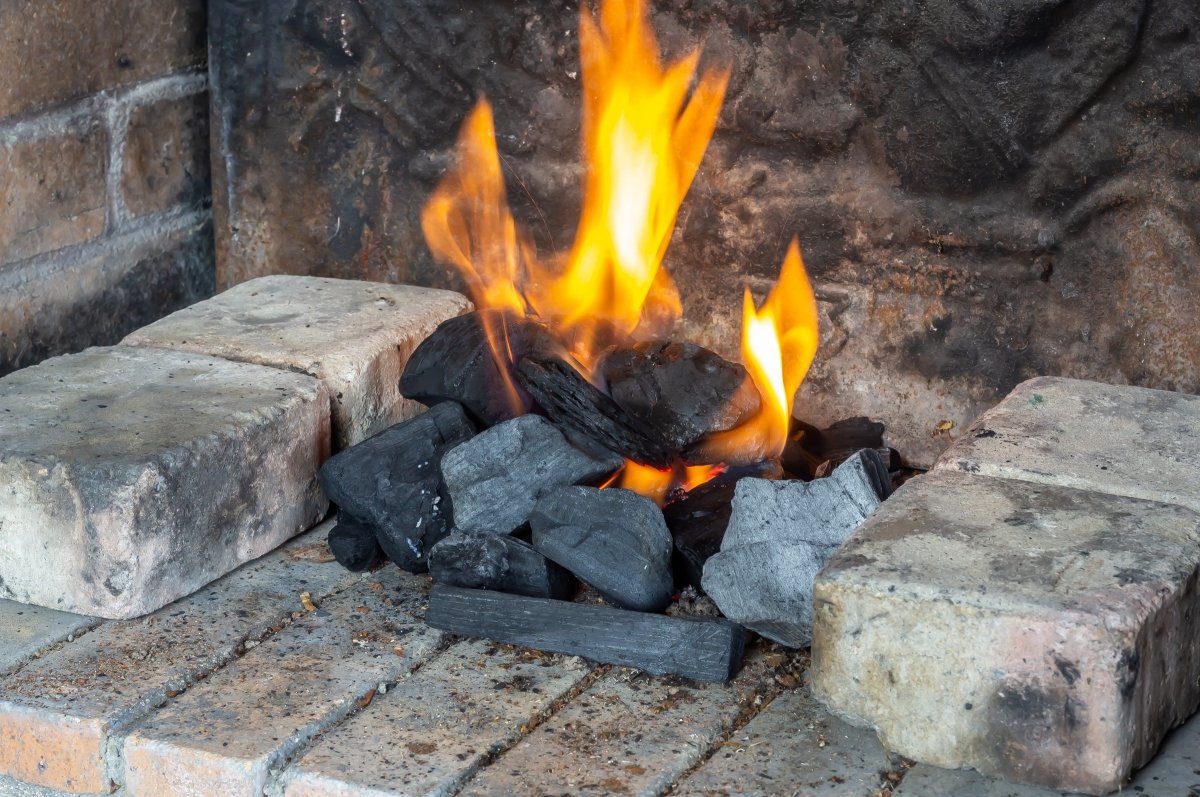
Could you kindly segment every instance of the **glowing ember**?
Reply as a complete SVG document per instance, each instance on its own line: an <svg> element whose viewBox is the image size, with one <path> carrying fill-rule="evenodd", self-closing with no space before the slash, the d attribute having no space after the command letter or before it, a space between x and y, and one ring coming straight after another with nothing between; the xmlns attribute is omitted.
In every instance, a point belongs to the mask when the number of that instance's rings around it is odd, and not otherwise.
<svg viewBox="0 0 1200 797"><path fill-rule="evenodd" d="M630 490L650 498L661 506L681 494L689 491L709 481L724 472L726 468L725 464L689 466L679 463L668 469L658 469L627 460L624 467L603 486L615 486Z"/></svg>

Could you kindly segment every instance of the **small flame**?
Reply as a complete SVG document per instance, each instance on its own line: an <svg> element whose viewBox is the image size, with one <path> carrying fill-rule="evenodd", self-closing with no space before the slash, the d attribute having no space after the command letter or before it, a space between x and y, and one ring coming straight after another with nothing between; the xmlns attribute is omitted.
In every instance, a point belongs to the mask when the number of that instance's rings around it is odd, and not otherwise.
<svg viewBox="0 0 1200 797"><path fill-rule="evenodd" d="M672 468L660 469L627 460L623 468L603 483L601 489L614 485L621 488L631 490L649 498L661 506L718 476L726 470L725 464L688 466L678 461Z"/></svg>

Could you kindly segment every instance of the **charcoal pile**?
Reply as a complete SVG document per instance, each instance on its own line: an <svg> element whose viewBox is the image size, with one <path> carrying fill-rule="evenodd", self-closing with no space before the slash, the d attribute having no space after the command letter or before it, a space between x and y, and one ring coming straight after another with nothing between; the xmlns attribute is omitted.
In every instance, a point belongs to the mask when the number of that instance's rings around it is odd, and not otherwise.
<svg viewBox="0 0 1200 797"><path fill-rule="evenodd" d="M821 430L796 421L782 453L742 450L717 462L711 440L751 422L763 407L759 392L745 368L695 344L658 341L611 345L590 371L579 366L541 323L487 309L446 321L412 354L401 380L401 392L428 405L429 410L331 458L321 469L321 484L340 512L328 542L338 562L354 571L368 570L388 560L411 572L429 572L434 582L426 622L447 631L709 681L725 682L737 672L749 629L786 646L809 644L812 581L823 562L889 493L900 458L883 443L883 425L857 417ZM664 611L687 585L704 590L726 616L669 616ZM672 483L652 493L623 478L635 469ZM706 480L692 485L681 477L702 468Z"/></svg>

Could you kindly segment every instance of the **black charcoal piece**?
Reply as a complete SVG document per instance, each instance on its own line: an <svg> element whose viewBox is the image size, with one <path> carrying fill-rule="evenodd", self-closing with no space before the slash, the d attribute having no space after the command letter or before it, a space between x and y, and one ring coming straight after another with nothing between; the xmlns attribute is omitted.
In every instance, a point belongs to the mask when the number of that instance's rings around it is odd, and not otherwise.
<svg viewBox="0 0 1200 797"><path fill-rule="evenodd" d="M674 586L671 568L672 540L660 509L649 499L625 489L598 489L590 487L568 487L549 492L539 500L530 519L535 549L571 572L594 589L609 602L626 609L649 612L661 611L670 601Z"/></svg>
<svg viewBox="0 0 1200 797"><path fill-rule="evenodd" d="M605 394L589 382L574 368L563 359L526 356L519 361L517 367L518 380L533 397L544 413L557 424L572 429L607 449L637 462L661 468L670 467L674 455L648 425L630 415Z"/></svg>
<svg viewBox="0 0 1200 797"><path fill-rule="evenodd" d="M752 418L758 411L761 403L757 389L743 365L727 361L715 352L692 343L660 341L651 341L615 347L606 353L600 367L610 395L616 403L630 415L646 423L671 450L683 452L711 433L732 429Z"/></svg>
<svg viewBox="0 0 1200 797"><path fill-rule="evenodd" d="M807 482L793 480L773 481L749 478L737 482L731 516L720 550L704 564L702 587L727 617L787 646L801 647L811 642L813 582L822 565L856 528L879 506L880 499L875 471L883 466L876 451L864 448L837 468L830 477Z"/></svg>
<svg viewBox="0 0 1200 797"><path fill-rule="evenodd" d="M379 543L386 555L399 566L414 573L427 570L426 551L449 532L449 508L442 490L438 464L445 451L474 435L474 426L457 403L447 402L435 406L419 416L393 426L329 459L320 470L320 483L328 496L341 510L375 529Z"/></svg>
<svg viewBox="0 0 1200 797"><path fill-rule="evenodd" d="M456 531L435 545L429 552L429 570L435 582L452 586L496 590L533 597L567 599L574 593L576 582L571 574L533 549L528 543L508 535L486 535L466 534Z"/></svg>
<svg viewBox="0 0 1200 797"><path fill-rule="evenodd" d="M540 347L554 347L547 326L526 318L515 318L498 310L489 309L470 313L447 320L417 347L408 360L400 381L401 395L430 405L447 400L459 401L478 420L489 426L528 412L532 399L515 381L510 364L499 364L488 339L489 332L503 336L505 351L515 358Z"/></svg>
<svg viewBox="0 0 1200 797"><path fill-rule="evenodd" d="M802 421L793 418L788 440L781 457L784 470L798 478L809 479L823 477L859 450L874 448L880 455L886 471L900 468L899 456L884 443L885 425L860 416L840 420L824 429L819 429Z"/></svg>
<svg viewBox="0 0 1200 797"><path fill-rule="evenodd" d="M746 633L741 627L722 618L678 618L595 605L517 596L496 592L435 585L432 589L425 621L432 627L463 636L478 637L591 659L598 662L634 667L656 675L675 674L701 681L726 682L740 669Z"/></svg>
<svg viewBox="0 0 1200 797"><path fill-rule="evenodd" d="M526 523L538 499L544 494L559 487L596 481L614 472L623 465L623 459L609 452L586 452L572 445L553 424L539 416L527 415L497 425L449 451L442 459L441 470L454 507L454 525L464 532L506 534Z"/></svg>
<svg viewBox="0 0 1200 797"><path fill-rule="evenodd" d="M329 534L327 542L336 561L351 572L360 572L370 569L383 561L384 554L378 543L375 528L352 517L344 511L339 511L336 524Z"/></svg>

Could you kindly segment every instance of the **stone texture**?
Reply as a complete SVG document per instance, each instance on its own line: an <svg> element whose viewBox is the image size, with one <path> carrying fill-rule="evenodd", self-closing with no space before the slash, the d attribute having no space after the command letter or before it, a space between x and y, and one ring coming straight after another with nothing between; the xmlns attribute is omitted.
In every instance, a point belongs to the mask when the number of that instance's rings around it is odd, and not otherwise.
<svg viewBox="0 0 1200 797"><path fill-rule="evenodd" d="M416 415L422 407L399 396L399 376L410 353L441 321L470 309L470 303L458 293L416 287L319 278L267 277L238 285L204 302L185 308L126 337L124 344L172 348L307 373L323 381L331 395L336 449L346 448L391 425Z"/></svg>
<svg viewBox="0 0 1200 797"><path fill-rule="evenodd" d="M36 138L7 141L0 139L0 250L3 261L10 262L94 239L105 231L107 136L99 120L87 118L76 122L60 133L45 133ZM26 69L8 74L25 74ZM5 13L0 10L0 26Z"/></svg>
<svg viewBox="0 0 1200 797"><path fill-rule="evenodd" d="M146 620L107 623L69 645L42 656L0 681L0 772L30 784L76 793L107 792L109 783L121 781L121 766L112 755L128 726L234 657L247 639L258 640L302 608L299 592L308 591L316 602L360 578L312 553L329 529L327 523L256 562L247 564L205 589L163 609Z"/></svg>
<svg viewBox="0 0 1200 797"><path fill-rule="evenodd" d="M457 643L379 698L366 710L335 731L324 736L283 774L283 797L378 797L382 795L451 795L459 785L518 739L566 692L588 675L590 669L574 659L546 662L509 652L500 652L488 642Z"/></svg>
<svg viewBox="0 0 1200 797"><path fill-rule="evenodd" d="M0 552L2 596L68 611L120 618L142 615L195 590L250 559L257 558L321 518L328 505L316 481L317 466L329 450L328 398L321 384L308 376L191 354L163 350L112 347L66 356L11 374L0 381L0 495L0 517L8 543Z"/></svg>
<svg viewBox="0 0 1200 797"><path fill-rule="evenodd" d="M425 594L425 580L391 569L374 584L361 584L331 597L288 627L205 680L132 729L124 742L125 793L131 797L230 797L262 794L270 771L317 734L373 698L382 683L385 687L422 663L437 646L442 635L421 623L416 616Z"/></svg>
<svg viewBox="0 0 1200 797"><path fill-rule="evenodd" d="M204 0L117 0L106 5L101 15L89 0L13 0L0 6L0 73L21 78L5 80L0 88L0 117L17 114L110 88L118 87L206 63Z"/></svg>
<svg viewBox="0 0 1200 797"><path fill-rule="evenodd" d="M871 731L849 725L827 714L805 690L797 690L779 695L758 715L738 731L704 764L680 783L671 793L683 797L727 797L731 795L798 794L807 797L843 797L875 794L881 783L881 773L890 769L890 758ZM966 792L958 792L955 797L976 797Z"/></svg>
<svg viewBox="0 0 1200 797"><path fill-rule="evenodd" d="M908 482L829 561L814 585L813 691L834 710L877 727L886 747L919 761L945 767L967 766L1014 781L1098 794L1119 788L1133 769L1147 763L1165 734L1200 706L1200 516L1182 507L1048 485L940 471Z"/></svg>
<svg viewBox="0 0 1200 797"><path fill-rule="evenodd" d="M611 604L631 610L651 612L662 611L670 601L674 588L671 560L673 542L661 510L649 499L628 490L613 488L602 490L589 487L566 487L549 492L540 498L530 519L534 546L539 552L568 570L594 589Z"/></svg>
<svg viewBox="0 0 1200 797"><path fill-rule="evenodd" d="M651 4L664 51L677 56L703 43L706 59L732 65L732 78L717 131L687 198L665 262L683 292L684 322L677 334L730 356L738 349L742 283L761 296L779 269L790 236L797 233L822 309L822 346L797 403L806 421L822 426L853 414L886 421L891 442L912 461L927 466L963 427L1025 377L1050 373L1200 392L1200 294L1192 289L1200 248L1193 210L1199 203L1200 130L1191 117L1200 94L1200 15L1193 0L1068 2L888 0L865 11L837 0L752 5L738 0ZM478 95L492 100L514 216L544 252L569 247L579 213L579 75L576 4L391 0L212 0L216 140L219 283L226 285L276 270L453 285L456 277L433 263L422 242L418 211L445 168L456 130Z"/></svg>
<svg viewBox="0 0 1200 797"><path fill-rule="evenodd" d="M212 227L207 212L196 212L164 225L156 225L133 234L99 241L54 263L7 266L0 270L0 376L48 357L96 345L115 344L126 334L166 313L210 296L213 291L213 254Z"/></svg>
<svg viewBox="0 0 1200 797"><path fill-rule="evenodd" d="M30 658L57 643L89 630L99 624L99 620L89 617L6 600L0 600L0 673L8 672Z"/></svg>
<svg viewBox="0 0 1200 797"><path fill-rule="evenodd" d="M1040 377L1022 383L998 405L980 416L936 463L935 469L966 472L1084 489L1182 505L1200 512L1200 396L1051 377Z"/></svg>
<svg viewBox="0 0 1200 797"><path fill-rule="evenodd" d="M508 534L527 522L538 499L553 489L600 479L620 468L624 461L616 454L586 452L572 445L558 428L539 416L527 415L494 426L446 453L441 464L442 473L452 501L455 528L468 532Z"/></svg>
<svg viewBox="0 0 1200 797"><path fill-rule="evenodd" d="M135 216L170 209L179 205L194 205L211 197L208 138L208 94L202 93L150 102L134 109L130 115L125 137L121 181L121 195L126 208Z"/></svg>

